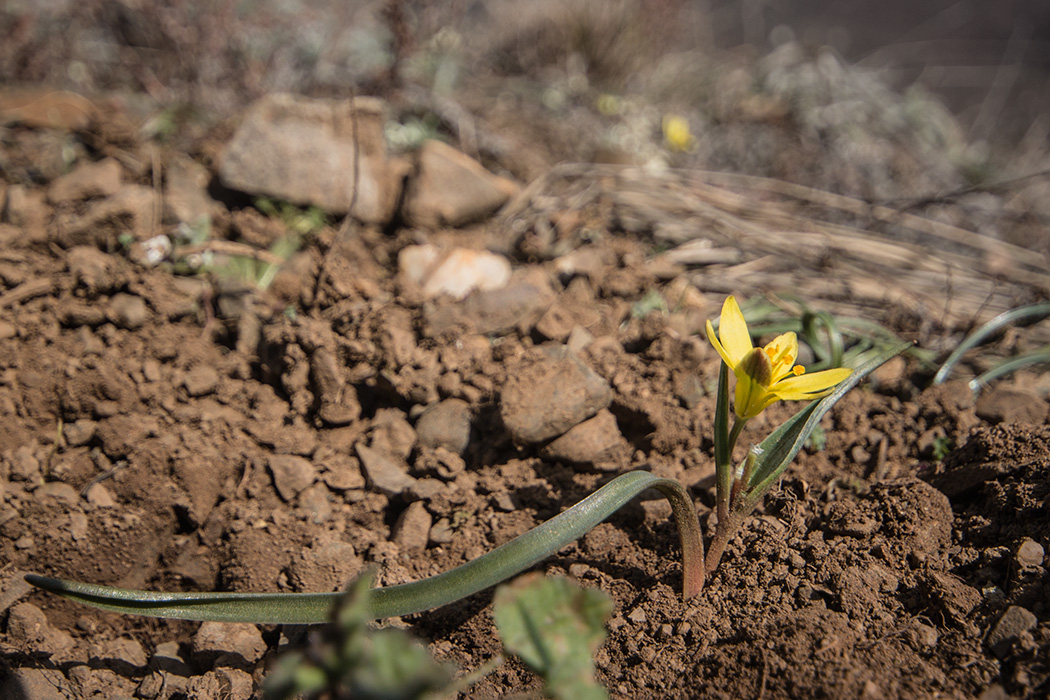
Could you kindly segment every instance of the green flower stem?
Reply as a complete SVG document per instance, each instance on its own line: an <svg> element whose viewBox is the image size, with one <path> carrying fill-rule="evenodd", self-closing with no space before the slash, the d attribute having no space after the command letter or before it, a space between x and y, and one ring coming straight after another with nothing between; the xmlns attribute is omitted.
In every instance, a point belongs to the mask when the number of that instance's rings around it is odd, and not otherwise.
<svg viewBox="0 0 1050 700"><path fill-rule="evenodd" d="M695 596L702 588L705 576L702 538L695 508L686 490L680 483L642 471L634 471L616 478L577 504L539 526L482 556L447 572L419 581L372 590L370 615L375 619L414 614L449 604L495 585L525 570L583 535L646 489L656 489L669 500L679 531L683 555L683 596L687 599ZM168 593L128 590L27 574L24 578L32 585L87 605L115 612L173 619L270 624L310 624L327 622L342 593L273 594L269 593Z"/></svg>

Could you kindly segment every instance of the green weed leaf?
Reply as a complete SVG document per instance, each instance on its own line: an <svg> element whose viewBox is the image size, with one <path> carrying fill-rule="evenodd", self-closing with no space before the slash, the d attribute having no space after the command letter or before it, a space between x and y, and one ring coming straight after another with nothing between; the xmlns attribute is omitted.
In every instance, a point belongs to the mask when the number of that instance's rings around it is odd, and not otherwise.
<svg viewBox="0 0 1050 700"><path fill-rule="evenodd" d="M493 614L505 647L523 660L544 679L547 692L557 700L595 700L607 698L606 692L594 679L593 655L606 637L604 625L612 610L612 601L602 591L581 588L564 577L545 578L538 573L522 577L496 591L493 607Z"/></svg>
<svg viewBox="0 0 1050 700"><path fill-rule="evenodd" d="M448 688L452 680L451 668L434 660L421 644L399 629L372 629L370 623L371 576L362 576L341 597L333 613L335 623L316 635L307 651L285 654L263 684L266 700L349 698L357 700L422 700Z"/></svg>

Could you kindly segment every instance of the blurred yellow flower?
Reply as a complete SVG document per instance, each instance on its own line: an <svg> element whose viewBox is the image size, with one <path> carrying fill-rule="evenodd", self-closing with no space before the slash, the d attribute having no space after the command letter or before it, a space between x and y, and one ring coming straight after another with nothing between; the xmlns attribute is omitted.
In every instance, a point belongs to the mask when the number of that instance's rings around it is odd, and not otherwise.
<svg viewBox="0 0 1050 700"><path fill-rule="evenodd" d="M682 152L687 152L692 150L696 145L696 139L691 133L688 120L678 115L669 114L664 116L662 125L665 142L671 150Z"/></svg>
<svg viewBox="0 0 1050 700"><path fill-rule="evenodd" d="M718 335L709 320L706 329L710 341L736 378L734 411L738 418L746 420L756 416L777 400L809 400L823 397L852 373L851 369L839 368L806 374L803 366L794 364L798 351L798 341L794 332L781 334L763 348L754 348L743 315L734 297L730 296L726 299L721 312Z"/></svg>

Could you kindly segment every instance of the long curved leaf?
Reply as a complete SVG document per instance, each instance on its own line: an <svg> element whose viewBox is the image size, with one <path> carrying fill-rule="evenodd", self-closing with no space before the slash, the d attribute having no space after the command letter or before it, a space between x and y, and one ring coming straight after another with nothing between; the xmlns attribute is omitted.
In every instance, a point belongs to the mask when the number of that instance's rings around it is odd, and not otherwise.
<svg viewBox="0 0 1050 700"><path fill-rule="evenodd" d="M482 556L447 572L415 582L374 589L371 596L370 613L375 619L413 614L449 604L497 584L525 570L586 533L643 491L651 488L659 490L670 502L679 530L683 552L683 595L688 599L700 591L704 576L702 539L694 506L685 488L676 481L659 477L644 471L633 471L616 478L580 502L539 526ZM115 612L173 619L280 624L310 624L327 622L341 593L165 593L122 589L28 574L24 578L32 585L87 605Z"/></svg>

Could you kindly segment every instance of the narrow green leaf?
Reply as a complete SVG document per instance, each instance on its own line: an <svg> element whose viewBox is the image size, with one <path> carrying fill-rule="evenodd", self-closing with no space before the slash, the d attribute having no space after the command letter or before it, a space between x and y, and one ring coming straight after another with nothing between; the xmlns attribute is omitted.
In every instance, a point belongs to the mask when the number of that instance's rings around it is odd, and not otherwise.
<svg viewBox="0 0 1050 700"><path fill-rule="evenodd" d="M811 403L771 433L760 445L761 453L757 458L750 482L746 486L746 492L741 501L745 510L749 511L775 481L786 469L805 444L809 436L818 426L821 419L833 406L840 399L873 371L890 359L910 347L911 343L904 343L881 353L856 370L827 396Z"/></svg>

